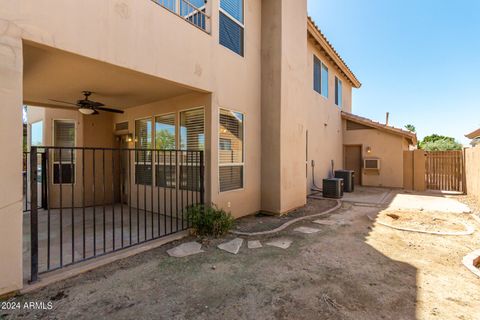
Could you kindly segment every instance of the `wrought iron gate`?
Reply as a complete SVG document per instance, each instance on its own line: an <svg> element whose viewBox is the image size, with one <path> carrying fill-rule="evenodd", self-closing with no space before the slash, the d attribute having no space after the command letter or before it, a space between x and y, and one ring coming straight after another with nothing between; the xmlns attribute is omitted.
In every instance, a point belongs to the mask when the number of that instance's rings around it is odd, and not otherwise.
<svg viewBox="0 0 480 320"><path fill-rule="evenodd" d="M190 225L187 214L188 207L204 204L204 151L175 150L48 147L33 147L24 157L24 180L25 212L30 215L26 222L26 226L30 231L29 255L30 259L30 281L35 282L41 273L48 272L188 229Z"/></svg>

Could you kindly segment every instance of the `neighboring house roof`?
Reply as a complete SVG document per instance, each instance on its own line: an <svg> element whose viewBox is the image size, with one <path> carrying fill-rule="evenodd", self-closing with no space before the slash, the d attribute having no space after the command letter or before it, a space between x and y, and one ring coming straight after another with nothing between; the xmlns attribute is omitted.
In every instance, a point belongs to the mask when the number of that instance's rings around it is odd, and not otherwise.
<svg viewBox="0 0 480 320"><path fill-rule="evenodd" d="M361 124L366 126L393 134L401 136L407 139L411 145L417 145L417 137L415 133L405 130L397 128L376 122L367 118L356 115L342 111L342 118L353 122Z"/></svg>
<svg viewBox="0 0 480 320"><path fill-rule="evenodd" d="M470 139L474 139L480 137L480 129L478 129L466 135L465 136Z"/></svg>
<svg viewBox="0 0 480 320"><path fill-rule="evenodd" d="M307 28L309 34L316 42L321 48L324 53L338 66L341 71L345 76L351 83L355 88L361 88L361 83L345 62L338 53L319 28L315 23L311 17L308 17Z"/></svg>

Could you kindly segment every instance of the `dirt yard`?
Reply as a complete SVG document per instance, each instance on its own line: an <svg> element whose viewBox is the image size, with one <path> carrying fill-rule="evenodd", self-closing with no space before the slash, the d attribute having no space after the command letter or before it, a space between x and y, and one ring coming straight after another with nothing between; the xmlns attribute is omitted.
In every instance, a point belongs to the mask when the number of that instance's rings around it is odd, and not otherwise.
<svg viewBox="0 0 480 320"><path fill-rule="evenodd" d="M66 281L52 285L40 291L11 299L16 302L53 301L53 310L4 312L5 318L80 319L310 319L480 319L480 279L468 271L461 263L463 256L480 247L480 233L476 232L470 236L441 236L404 232L379 225L368 219L367 215L375 217L382 208L345 203L327 219L341 222L333 225L320 225L308 220L295 224L276 235L253 237L265 244L267 240L281 237L293 240L291 247L285 250L268 246L258 249L247 249L245 243L237 256L218 250L215 246L223 240L216 240L203 244L204 253L182 259L167 257L166 250L178 244L173 244L132 257ZM322 229L317 234L304 234L294 231L299 225Z"/></svg>

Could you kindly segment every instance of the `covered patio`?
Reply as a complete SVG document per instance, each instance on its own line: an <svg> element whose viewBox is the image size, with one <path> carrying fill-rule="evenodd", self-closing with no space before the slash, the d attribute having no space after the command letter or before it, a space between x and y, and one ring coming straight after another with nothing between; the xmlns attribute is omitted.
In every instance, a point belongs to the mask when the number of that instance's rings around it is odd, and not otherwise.
<svg viewBox="0 0 480 320"><path fill-rule="evenodd" d="M86 57L24 41L24 103L27 107L25 120L24 173L23 258L25 281L37 281L38 275L188 229L187 208L206 202L205 171L210 169L205 160L204 151L209 141L206 137L206 122L210 115L211 95L204 91ZM85 99L93 102L86 107L82 104ZM85 91L93 93L82 97Z"/></svg>

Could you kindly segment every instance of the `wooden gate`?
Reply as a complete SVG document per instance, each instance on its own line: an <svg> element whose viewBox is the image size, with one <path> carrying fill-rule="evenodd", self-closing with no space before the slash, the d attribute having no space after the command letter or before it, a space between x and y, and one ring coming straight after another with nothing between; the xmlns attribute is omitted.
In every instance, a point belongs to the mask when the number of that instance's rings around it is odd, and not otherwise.
<svg viewBox="0 0 480 320"><path fill-rule="evenodd" d="M463 152L459 149L454 151L438 151L426 152L426 185L427 189L435 190L464 192L464 169Z"/></svg>

